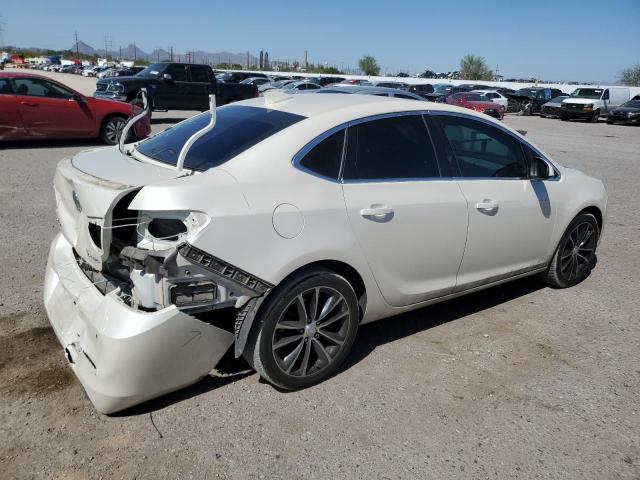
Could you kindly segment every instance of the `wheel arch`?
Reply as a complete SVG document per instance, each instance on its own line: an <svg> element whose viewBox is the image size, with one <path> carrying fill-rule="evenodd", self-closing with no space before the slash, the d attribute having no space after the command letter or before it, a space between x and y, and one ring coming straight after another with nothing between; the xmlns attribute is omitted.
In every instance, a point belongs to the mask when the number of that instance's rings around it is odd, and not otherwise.
<svg viewBox="0 0 640 480"><path fill-rule="evenodd" d="M594 205L592 205L585 208L584 208L576 214L576 216L581 214L582 213L589 213L593 215L595 217L598 224L599 231L601 232L603 227L603 215L601 209Z"/></svg>
<svg viewBox="0 0 640 480"><path fill-rule="evenodd" d="M287 275L269 292L261 297L253 298L238 313L236 318L234 354L237 359L243 353L249 336L254 327L254 321L261 309L266 307L265 302L270 295L279 291L281 286L303 278L314 271L321 270L330 270L345 278L355 291L358 302L360 322L364 317L367 304L367 293L365 283L360 273L352 266L342 261L325 259L311 262L298 267Z"/></svg>

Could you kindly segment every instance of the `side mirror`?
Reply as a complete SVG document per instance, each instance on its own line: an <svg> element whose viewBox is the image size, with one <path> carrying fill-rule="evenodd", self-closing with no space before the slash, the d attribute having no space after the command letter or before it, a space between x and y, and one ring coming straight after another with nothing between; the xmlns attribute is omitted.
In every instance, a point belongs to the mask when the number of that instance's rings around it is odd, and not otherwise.
<svg viewBox="0 0 640 480"><path fill-rule="evenodd" d="M169 83L173 81L171 74L165 73L162 76L162 80L167 82Z"/></svg>
<svg viewBox="0 0 640 480"><path fill-rule="evenodd" d="M551 176L551 168L549 164L545 161L539 157L533 157L532 168L532 178L540 180L548 180Z"/></svg>

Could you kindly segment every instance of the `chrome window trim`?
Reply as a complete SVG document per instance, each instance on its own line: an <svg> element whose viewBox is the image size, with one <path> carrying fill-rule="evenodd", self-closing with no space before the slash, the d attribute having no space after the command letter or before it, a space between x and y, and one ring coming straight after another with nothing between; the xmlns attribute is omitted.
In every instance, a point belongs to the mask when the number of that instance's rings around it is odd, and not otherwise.
<svg viewBox="0 0 640 480"><path fill-rule="evenodd" d="M505 127L490 120L462 112L454 112L438 110L411 110L407 111L392 112L368 116L342 123L328 130L317 136L300 149L292 158L292 165L297 169L318 178L338 184L409 182L465 180L525 180L530 181L536 179L515 177L458 177L460 176L413 178L367 179L357 180L343 180L343 174L347 143L347 132L345 131L341 164L338 178L336 179L325 176L311 170L301 165L301 161L306 155L321 142L338 131L363 123L382 119L416 115L429 115L434 116L443 115L463 118L478 121L499 129L530 148L533 152L550 165L556 174L545 181L560 181L562 177L560 171L559 166L524 138L515 134ZM429 128L425 125L431 141L435 149ZM438 162L439 172L440 167Z"/></svg>

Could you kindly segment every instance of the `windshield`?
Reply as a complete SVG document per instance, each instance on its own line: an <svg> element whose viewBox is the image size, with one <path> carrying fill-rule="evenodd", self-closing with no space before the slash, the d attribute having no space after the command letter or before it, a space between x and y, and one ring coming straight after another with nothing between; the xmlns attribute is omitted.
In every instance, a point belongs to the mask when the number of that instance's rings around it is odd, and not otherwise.
<svg viewBox="0 0 640 480"><path fill-rule="evenodd" d="M621 105L623 107L627 107L640 108L640 100L631 100Z"/></svg>
<svg viewBox="0 0 640 480"><path fill-rule="evenodd" d="M254 107L229 105L216 110L216 123L215 128L196 141L189 151L184 163L185 168L203 171L220 165L276 133L304 119L306 117L280 111ZM178 124L141 143L137 148L140 153L160 162L175 165L182 147L193 134L207 125L210 119L210 113L204 112Z"/></svg>
<svg viewBox="0 0 640 480"><path fill-rule="evenodd" d="M453 86L451 85L440 85L435 88L434 93L448 93L452 90Z"/></svg>
<svg viewBox="0 0 640 480"><path fill-rule="evenodd" d="M166 64L157 63L149 66L145 68L136 74L136 76L155 78L159 76L160 72L164 70Z"/></svg>
<svg viewBox="0 0 640 480"><path fill-rule="evenodd" d="M535 96L540 96L540 92L542 92L542 90L534 89L530 89L524 88L516 91L515 94L521 96L525 96L533 99L537 97Z"/></svg>
<svg viewBox="0 0 640 480"><path fill-rule="evenodd" d="M600 99L603 91L603 89L583 88L578 88L569 96L574 97L592 99Z"/></svg>

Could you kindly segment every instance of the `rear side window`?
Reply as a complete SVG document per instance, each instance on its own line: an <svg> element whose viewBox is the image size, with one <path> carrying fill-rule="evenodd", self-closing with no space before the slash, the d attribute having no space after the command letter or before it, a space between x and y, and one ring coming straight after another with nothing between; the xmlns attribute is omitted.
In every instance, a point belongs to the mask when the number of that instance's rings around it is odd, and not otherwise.
<svg viewBox="0 0 640 480"><path fill-rule="evenodd" d="M207 72L207 68L203 66L195 66L190 66L191 74L191 78L192 82L208 83L209 81Z"/></svg>
<svg viewBox="0 0 640 480"><path fill-rule="evenodd" d="M344 129L331 135L316 145L313 149L308 152L300 162L301 166L314 173L336 181L339 177L343 151L345 131Z"/></svg>
<svg viewBox="0 0 640 480"><path fill-rule="evenodd" d="M347 151L344 175L344 180L353 180L420 179L440 176L436 158L426 126L420 115L409 115L371 121L353 126L348 129Z"/></svg>
<svg viewBox="0 0 640 480"><path fill-rule="evenodd" d="M527 169L520 142L516 138L501 130L488 124L475 120L453 116L440 116L439 119L457 161L461 177L472 177L527 178Z"/></svg>
<svg viewBox="0 0 640 480"><path fill-rule="evenodd" d="M268 110L264 108L230 105L217 109L216 125L212 130L202 137L191 147L184 163L186 169L205 170L220 165L278 132L302 120L306 117L277 110ZM182 147L195 132L205 127L210 121L210 112L205 112L180 123L141 143L137 148L140 153L161 162L175 165Z"/></svg>

